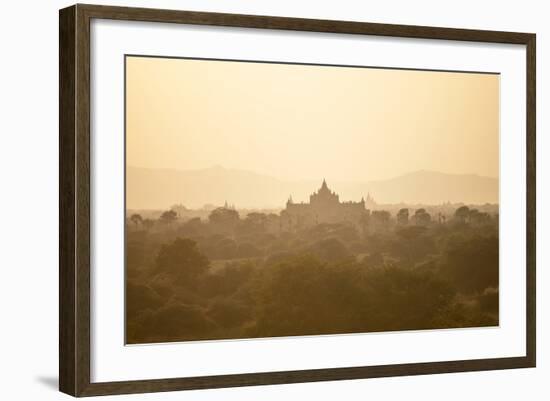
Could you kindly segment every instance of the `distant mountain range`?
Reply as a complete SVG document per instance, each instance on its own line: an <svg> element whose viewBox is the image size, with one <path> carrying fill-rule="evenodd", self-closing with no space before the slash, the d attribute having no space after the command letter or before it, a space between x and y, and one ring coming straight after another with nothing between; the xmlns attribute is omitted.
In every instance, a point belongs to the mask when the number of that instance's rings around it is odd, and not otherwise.
<svg viewBox="0 0 550 401"><path fill-rule="evenodd" d="M219 167L197 170L154 169L131 167L127 167L127 208L132 209L164 209L176 204L182 204L189 208L200 208L207 204L216 205L223 205L226 201L238 208L284 208L289 195L293 197L294 202L309 202L309 195L319 188L323 179L321 175L317 181L307 180L293 181L280 179L243 170L228 169ZM499 193L499 179L469 174L460 175L428 171L418 171L390 179L364 182L327 181L329 188L339 194L341 201L358 201L369 194L380 204L408 203L406 204L440 204L444 202L473 204L498 203Z"/></svg>

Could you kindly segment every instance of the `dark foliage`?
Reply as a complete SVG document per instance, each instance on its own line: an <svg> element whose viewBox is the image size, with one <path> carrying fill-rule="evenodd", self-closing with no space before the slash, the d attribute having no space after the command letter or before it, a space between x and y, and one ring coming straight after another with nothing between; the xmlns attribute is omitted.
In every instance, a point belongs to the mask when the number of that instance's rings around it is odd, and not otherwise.
<svg viewBox="0 0 550 401"><path fill-rule="evenodd" d="M207 222L196 218L180 222L173 213L163 214L157 221L133 216L127 222L126 258L127 262L127 339L129 343L277 336L491 326L498 324L499 305L498 283L499 277L498 218L465 206L457 209L449 219L434 218L424 209L411 210L402 208L393 215L385 211L374 212L360 224L319 224L292 231L282 231L273 221L273 215L251 212L241 219L235 210L224 208L215 209Z"/></svg>
<svg viewBox="0 0 550 401"><path fill-rule="evenodd" d="M165 273L177 284L189 284L196 280L196 278L207 270L209 265L208 259L198 251L196 244L193 240L178 238L168 245L163 245L160 250L156 259L156 269L159 274Z"/></svg>

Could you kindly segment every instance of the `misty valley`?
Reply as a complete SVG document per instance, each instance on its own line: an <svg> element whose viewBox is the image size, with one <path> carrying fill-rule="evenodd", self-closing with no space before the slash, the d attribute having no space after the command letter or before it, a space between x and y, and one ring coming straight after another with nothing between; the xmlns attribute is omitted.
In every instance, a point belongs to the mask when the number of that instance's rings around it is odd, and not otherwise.
<svg viewBox="0 0 550 401"><path fill-rule="evenodd" d="M285 206L277 209L247 209L229 204L192 209L178 204L167 210L126 210L126 339L129 344L213 339L227 339L494 326L499 325L499 204L468 205L448 202L436 205L378 204L370 194L354 201L341 201L324 180L319 189L311 194L308 202L294 202L290 196Z"/></svg>

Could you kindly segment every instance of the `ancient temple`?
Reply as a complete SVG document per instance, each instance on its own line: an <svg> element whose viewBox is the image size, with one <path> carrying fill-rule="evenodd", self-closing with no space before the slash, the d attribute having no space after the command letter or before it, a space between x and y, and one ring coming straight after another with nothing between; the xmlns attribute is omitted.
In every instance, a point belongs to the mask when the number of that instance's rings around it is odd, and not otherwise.
<svg viewBox="0 0 550 401"><path fill-rule="evenodd" d="M324 223L335 223L348 222L356 224L360 224L362 219L370 212L366 208L364 199L358 202L340 202L339 195L329 189L325 180L324 180L319 190L310 195L309 203L294 203L291 196L287 202L285 210L280 214L283 220L283 224L289 227L301 227Z"/></svg>

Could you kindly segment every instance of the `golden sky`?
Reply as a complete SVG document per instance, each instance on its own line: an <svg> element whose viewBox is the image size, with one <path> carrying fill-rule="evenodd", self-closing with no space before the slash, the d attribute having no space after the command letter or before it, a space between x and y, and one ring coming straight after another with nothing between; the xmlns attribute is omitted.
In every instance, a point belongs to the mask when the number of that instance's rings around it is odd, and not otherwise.
<svg viewBox="0 0 550 401"><path fill-rule="evenodd" d="M430 170L457 174L470 173L498 178L499 170L499 75L484 74L276 64L135 57L126 59L127 145L127 165L152 168L199 169L215 166L246 170L283 179L317 179L324 177L331 180L356 181L384 179L419 170Z"/></svg>

